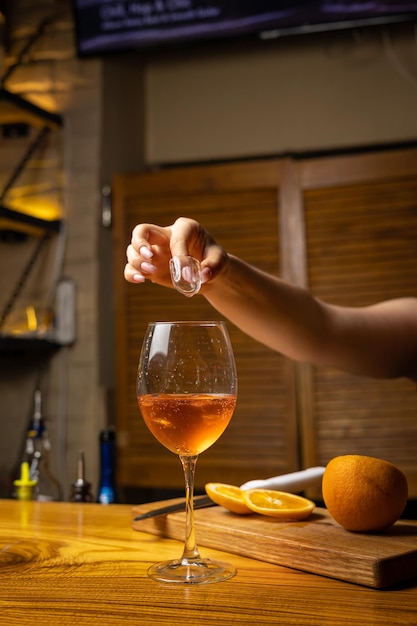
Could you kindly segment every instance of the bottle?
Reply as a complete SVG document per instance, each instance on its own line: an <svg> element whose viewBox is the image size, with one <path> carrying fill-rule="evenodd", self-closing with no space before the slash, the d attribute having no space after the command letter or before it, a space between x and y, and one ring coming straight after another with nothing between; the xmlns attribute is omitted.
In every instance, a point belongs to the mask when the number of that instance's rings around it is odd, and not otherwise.
<svg viewBox="0 0 417 626"><path fill-rule="evenodd" d="M27 431L25 451L25 459L29 464L29 468L32 463L35 451L35 441L36 439L38 444L42 436L44 424L43 423L41 411L41 392L37 389L34 394L34 412L29 426Z"/></svg>
<svg viewBox="0 0 417 626"><path fill-rule="evenodd" d="M71 502L92 502L91 483L86 480L85 475L85 462L84 453L81 449L78 453L77 470L77 479L72 485Z"/></svg>
<svg viewBox="0 0 417 626"><path fill-rule="evenodd" d="M21 500L25 500L25 501L33 499L33 492L34 488L37 484L35 480L30 480L30 470L28 462L24 461L21 465L20 473L20 477L14 481L16 499Z"/></svg>
<svg viewBox="0 0 417 626"><path fill-rule="evenodd" d="M115 433L113 429L109 428L100 432L99 442L100 448L100 476L97 500L99 503L106 504L116 503L115 476Z"/></svg>
<svg viewBox="0 0 417 626"><path fill-rule="evenodd" d="M41 501L58 501L62 499L62 489L59 481L53 474L50 468L50 456L51 444L46 430L41 408L41 391L37 389L34 396L34 411L32 420L27 433L25 455L25 459L29 465L29 473L31 481L37 481L34 490L33 499Z"/></svg>

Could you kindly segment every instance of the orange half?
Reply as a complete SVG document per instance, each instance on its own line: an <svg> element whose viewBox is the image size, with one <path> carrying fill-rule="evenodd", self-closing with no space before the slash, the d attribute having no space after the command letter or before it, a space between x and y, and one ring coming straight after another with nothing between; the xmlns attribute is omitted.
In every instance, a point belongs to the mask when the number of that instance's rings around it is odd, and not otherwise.
<svg viewBox="0 0 417 626"><path fill-rule="evenodd" d="M206 492L210 499L217 504L224 507L233 512L238 514L245 515L253 513L253 512L245 503L242 496L243 492L239 487L227 484L219 483L206 483L205 488Z"/></svg>
<svg viewBox="0 0 417 626"><path fill-rule="evenodd" d="M282 519L284 521L293 521L305 519L311 514L315 507L315 503L301 496L285 492L263 489L254 489L246 491L242 491L242 497L244 502L248 508L257 513Z"/></svg>

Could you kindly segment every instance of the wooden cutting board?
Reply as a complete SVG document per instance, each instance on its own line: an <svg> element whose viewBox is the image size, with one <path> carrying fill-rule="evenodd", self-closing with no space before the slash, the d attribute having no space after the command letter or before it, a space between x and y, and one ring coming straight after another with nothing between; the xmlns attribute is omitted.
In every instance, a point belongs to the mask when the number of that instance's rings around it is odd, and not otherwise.
<svg viewBox="0 0 417 626"><path fill-rule="evenodd" d="M382 533L369 534L349 532L338 526L330 517L325 509L317 508L308 520L301 522L281 522L276 519L256 514L245 516L236 515L219 506L195 510L196 533L198 545L212 548L353 583L375 588L385 588L417 577L417 523L401 521ZM185 534L185 512L176 512L168 515L132 522L133 529L183 541ZM139 514L176 501L166 501L135 506L132 511L134 517Z"/></svg>

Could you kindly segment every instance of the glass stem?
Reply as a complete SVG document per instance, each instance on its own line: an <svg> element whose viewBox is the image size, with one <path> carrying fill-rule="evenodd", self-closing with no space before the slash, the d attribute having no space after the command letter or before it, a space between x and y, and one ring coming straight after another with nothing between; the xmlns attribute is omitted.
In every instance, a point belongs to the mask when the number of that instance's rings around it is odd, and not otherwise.
<svg viewBox="0 0 417 626"><path fill-rule="evenodd" d="M198 548L196 542L194 515L194 508L193 504L194 496L194 483L195 469L198 458L198 456L186 456L180 455L180 460L183 466L185 481L186 503L186 526L184 550L182 557L182 561L194 561L200 559Z"/></svg>

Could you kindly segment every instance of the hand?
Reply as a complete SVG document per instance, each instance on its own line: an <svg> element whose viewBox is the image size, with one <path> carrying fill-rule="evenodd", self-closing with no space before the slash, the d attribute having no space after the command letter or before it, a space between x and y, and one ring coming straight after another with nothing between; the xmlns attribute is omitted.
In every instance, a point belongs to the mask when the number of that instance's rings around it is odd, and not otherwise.
<svg viewBox="0 0 417 626"><path fill-rule="evenodd" d="M172 287L169 266L169 261L172 256L186 255L193 256L201 262L201 270L202 283L206 283L211 280L228 266L228 255L224 250L200 224L193 219L180 217L171 226L163 227L151 224L139 224L133 230L131 243L127 249L127 262L124 272L125 279L130 282L141 283L148 279L155 283L168 287Z"/></svg>

